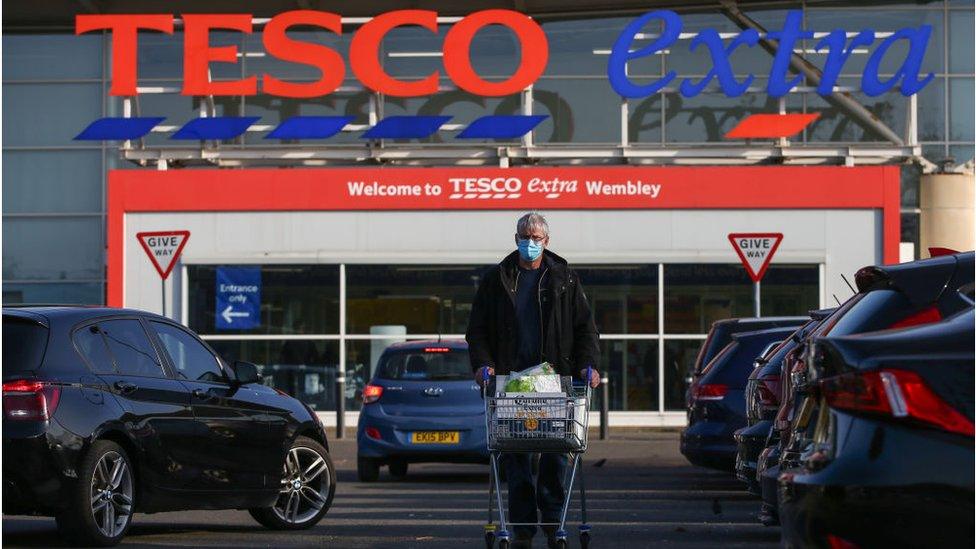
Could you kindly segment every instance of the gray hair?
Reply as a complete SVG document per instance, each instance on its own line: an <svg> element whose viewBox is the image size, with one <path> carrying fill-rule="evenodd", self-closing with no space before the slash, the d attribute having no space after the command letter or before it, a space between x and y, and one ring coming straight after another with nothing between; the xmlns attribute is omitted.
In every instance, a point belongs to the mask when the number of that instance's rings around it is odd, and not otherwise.
<svg viewBox="0 0 976 549"><path fill-rule="evenodd" d="M537 212L531 212L524 215L517 220L516 234L529 234L533 228L541 228L544 234L548 237L549 235L549 227L545 218L543 215Z"/></svg>

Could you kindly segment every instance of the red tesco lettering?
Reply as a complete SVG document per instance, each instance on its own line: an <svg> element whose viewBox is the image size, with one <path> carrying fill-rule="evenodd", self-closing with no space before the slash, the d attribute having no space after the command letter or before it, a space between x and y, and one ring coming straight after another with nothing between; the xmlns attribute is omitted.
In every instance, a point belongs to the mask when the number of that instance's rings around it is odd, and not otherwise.
<svg viewBox="0 0 976 549"><path fill-rule="evenodd" d="M234 30L247 34L252 34L252 16L248 14L183 14L184 66L182 95L247 96L257 94L259 78L264 93L281 97L308 98L331 94L341 85L347 68L341 56L324 45L305 42L288 36L286 31L296 26L313 26L342 35L341 17L333 13L310 10L293 10L276 15L264 27L262 41L268 55L284 61L312 66L320 71L321 77L313 82L287 82L266 74L233 81L211 82L207 75L211 62L237 63L237 46L211 47L208 39L212 29ZM548 43L542 28L528 16L512 10L490 9L470 14L450 28L442 46L445 73L463 91L482 96L502 96L517 93L533 83L544 72L548 57ZM353 72L363 85L376 92L398 97L413 97L437 93L440 72L435 70L420 80L403 80L389 76L379 59L381 41L394 28L406 25L419 26L437 34L437 12L427 10L397 10L380 15L367 22L354 34L350 47L349 61ZM137 95L137 36L141 29L173 34L174 15L76 15L76 34L108 29L112 35L112 83L109 93L114 96ZM471 41L479 30L490 25L502 25L511 30L521 45L519 65L508 79L499 82L482 79L473 69L470 58Z"/></svg>

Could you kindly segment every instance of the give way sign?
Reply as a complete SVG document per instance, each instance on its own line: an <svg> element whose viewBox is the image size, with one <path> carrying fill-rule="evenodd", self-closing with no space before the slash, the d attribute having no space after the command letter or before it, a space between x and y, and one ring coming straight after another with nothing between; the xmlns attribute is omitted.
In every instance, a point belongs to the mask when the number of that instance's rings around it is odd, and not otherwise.
<svg viewBox="0 0 976 549"><path fill-rule="evenodd" d="M759 282L763 277L783 237L783 233L732 233L727 236L753 282Z"/></svg>
<svg viewBox="0 0 976 549"><path fill-rule="evenodd" d="M190 235L190 231L164 231L160 232L140 232L135 235L163 280L167 279L188 240Z"/></svg>

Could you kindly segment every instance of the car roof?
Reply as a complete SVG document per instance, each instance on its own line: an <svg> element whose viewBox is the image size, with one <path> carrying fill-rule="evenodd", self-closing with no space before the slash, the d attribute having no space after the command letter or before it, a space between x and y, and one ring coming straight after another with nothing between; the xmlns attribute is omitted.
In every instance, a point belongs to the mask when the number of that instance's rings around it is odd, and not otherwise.
<svg viewBox="0 0 976 549"><path fill-rule="evenodd" d="M415 350L427 348L432 346L445 347L454 350L468 350L468 343L462 339L428 339L426 340L414 340L394 343L387 347L387 350Z"/></svg>
<svg viewBox="0 0 976 549"><path fill-rule="evenodd" d="M20 305L16 306L3 306L2 311L4 315L27 316L37 319L43 319L44 323L59 322L75 323L85 320L109 316L128 315L137 315L172 321L155 313L136 309L80 305Z"/></svg>

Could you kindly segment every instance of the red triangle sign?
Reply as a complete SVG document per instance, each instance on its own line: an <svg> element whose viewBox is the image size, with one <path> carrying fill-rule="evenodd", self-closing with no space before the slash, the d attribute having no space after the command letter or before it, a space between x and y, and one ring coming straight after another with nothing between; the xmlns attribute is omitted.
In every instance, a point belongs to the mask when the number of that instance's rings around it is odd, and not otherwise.
<svg viewBox="0 0 976 549"><path fill-rule="evenodd" d="M783 233L732 233L727 236L753 282L759 282L763 277L783 237Z"/></svg>
<svg viewBox="0 0 976 549"><path fill-rule="evenodd" d="M141 232L136 234L137 238L161 277L165 281L173 269L190 236L190 231L163 231L161 232Z"/></svg>

